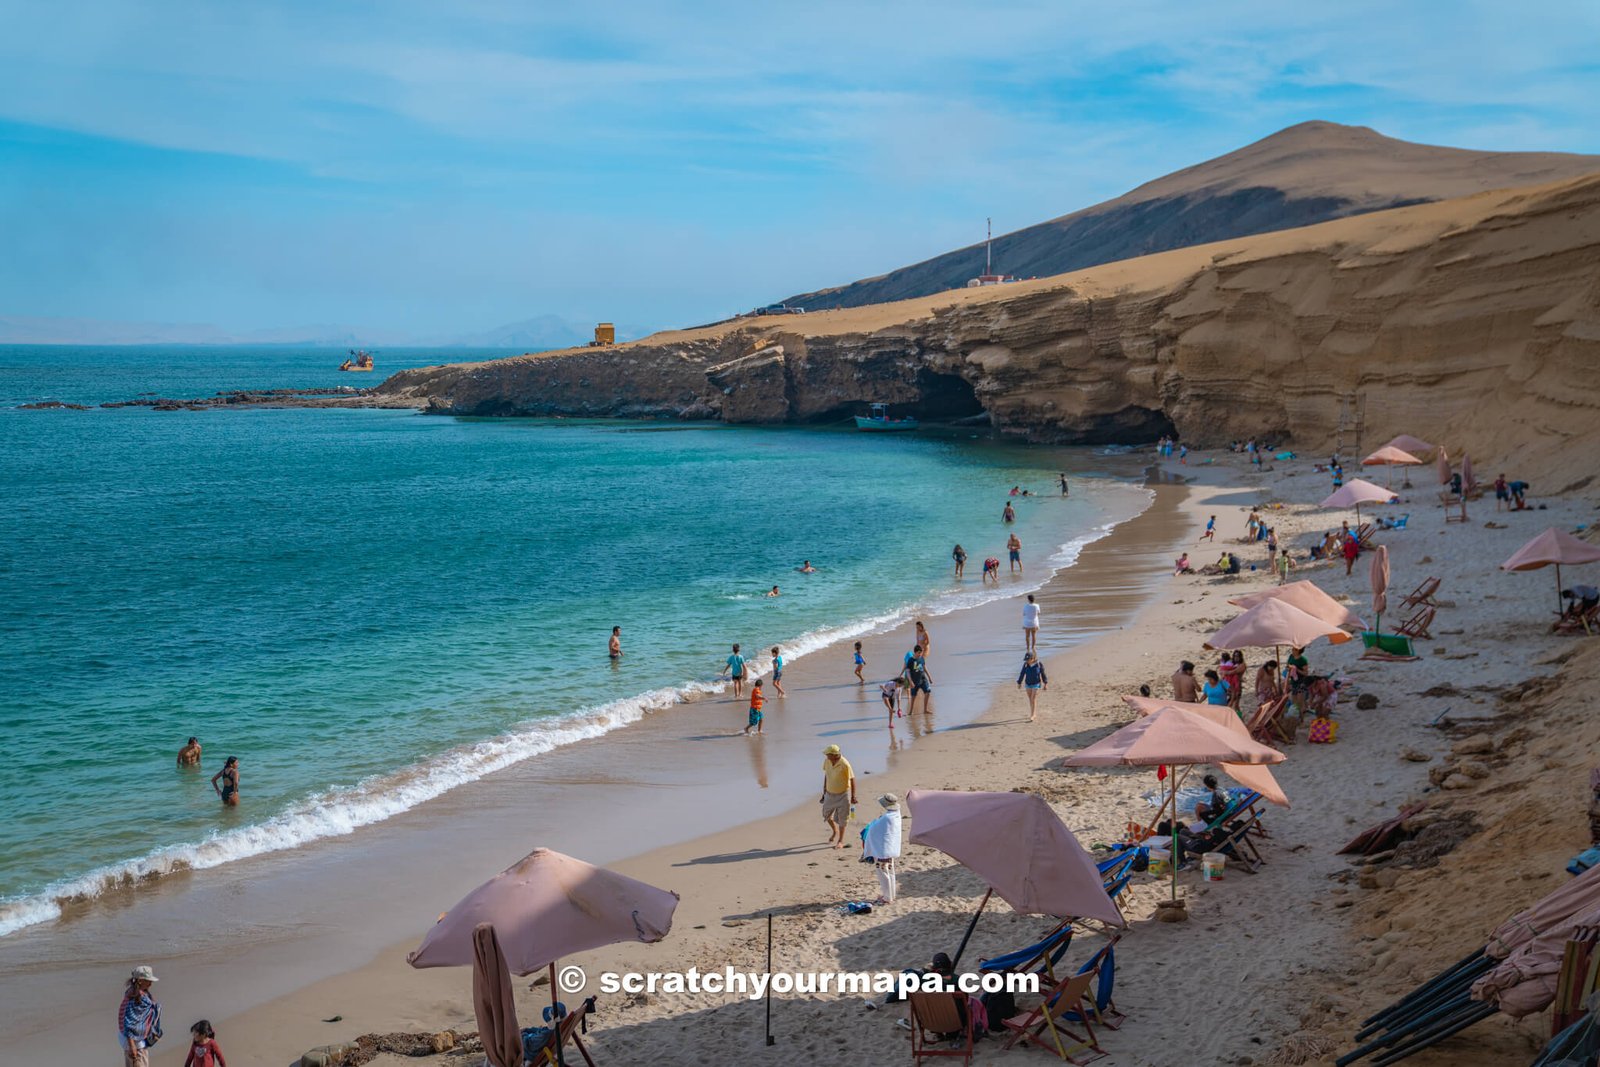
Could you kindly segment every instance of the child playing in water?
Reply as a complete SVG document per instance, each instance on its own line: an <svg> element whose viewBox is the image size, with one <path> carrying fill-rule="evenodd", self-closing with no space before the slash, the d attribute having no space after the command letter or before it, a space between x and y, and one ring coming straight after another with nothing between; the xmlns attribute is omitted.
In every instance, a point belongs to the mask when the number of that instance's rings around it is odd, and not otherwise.
<svg viewBox="0 0 1600 1067"><path fill-rule="evenodd" d="M863 670L866 664L866 662L862 654L862 643L858 641L854 645L854 659L855 667L854 672L859 684L864 684Z"/></svg>
<svg viewBox="0 0 1600 1067"><path fill-rule="evenodd" d="M880 687L881 698L888 712L888 725L892 730L896 718L903 717L900 702L900 692L907 684L906 677L902 675L883 683Z"/></svg>
<svg viewBox="0 0 1600 1067"><path fill-rule="evenodd" d="M781 680L785 665L785 661L777 645L770 650L773 657L773 678L774 688L778 696L786 698L786 693L781 684Z"/></svg>
<svg viewBox="0 0 1600 1067"><path fill-rule="evenodd" d="M191 1027L192 1044L182 1067L226 1067L226 1062L216 1041L214 1032L208 1020L200 1020Z"/></svg>
<svg viewBox="0 0 1600 1067"><path fill-rule="evenodd" d="M998 558L990 556L985 559L982 580L985 582L992 580L998 585L998 578L1000 562Z"/></svg>
<svg viewBox="0 0 1600 1067"><path fill-rule="evenodd" d="M753 728L758 734L762 732L764 695L762 689L762 681L758 679L753 684L751 688L747 727L742 731L747 736Z"/></svg>

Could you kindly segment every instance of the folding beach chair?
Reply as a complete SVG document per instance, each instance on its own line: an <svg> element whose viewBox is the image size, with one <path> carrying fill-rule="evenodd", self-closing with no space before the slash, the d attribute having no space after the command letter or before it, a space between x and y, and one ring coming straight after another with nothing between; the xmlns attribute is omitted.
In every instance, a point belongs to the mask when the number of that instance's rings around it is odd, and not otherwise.
<svg viewBox="0 0 1600 1067"><path fill-rule="evenodd" d="M954 992L924 992L912 991L907 994L912 1028L912 1051L915 1064L934 1057L960 1057L970 1065L973 1049L972 1015L967 1006L965 994ZM953 1047L939 1047L948 1043L952 1034L959 1035Z"/></svg>
<svg viewBox="0 0 1600 1067"><path fill-rule="evenodd" d="M1074 933L1074 926L1070 919L1059 924L1037 943L1016 950L979 961L979 971L993 973L1038 973L1044 976L1053 984L1057 980L1052 970L1070 946Z"/></svg>
<svg viewBox="0 0 1600 1067"><path fill-rule="evenodd" d="M542 1047L530 1048L525 1036L524 1051L527 1063L533 1067L553 1067L558 1063L557 1042L575 1047L588 1067L597 1067L581 1039L579 1031L586 1031L586 1016L594 1010L596 997L589 997L584 1000L576 1011L570 1012L563 1017L557 1027L549 1029Z"/></svg>
<svg viewBox="0 0 1600 1067"><path fill-rule="evenodd" d="M1096 977L1091 973L1082 973L1067 978L1052 988L1041 1003L1030 1012L1005 1020L1003 1024L1010 1033L1001 1047L1008 1050L1020 1044L1032 1044L1057 1055L1060 1059L1073 1064L1086 1064L1109 1054L1100 1046L1089 1022L1080 1023L1081 1031L1073 1027L1064 1017L1071 1008L1081 1016L1094 1011L1087 995ZM1086 1058L1078 1058L1083 1052L1093 1052Z"/></svg>
<svg viewBox="0 0 1600 1067"><path fill-rule="evenodd" d="M1293 744L1295 739L1294 734L1283 721L1283 716L1290 703L1290 695L1286 692L1273 700L1259 705L1247 726L1252 738L1261 743L1272 745L1275 741Z"/></svg>
<svg viewBox="0 0 1600 1067"><path fill-rule="evenodd" d="M1441 491L1439 497L1445 510L1445 520L1447 524L1454 522L1465 523L1469 521L1466 511L1465 502L1465 497L1446 491Z"/></svg>
<svg viewBox="0 0 1600 1067"><path fill-rule="evenodd" d="M1372 538L1375 532L1371 523L1361 523L1354 532L1361 550L1368 551L1373 547Z"/></svg>
<svg viewBox="0 0 1600 1067"><path fill-rule="evenodd" d="M1404 623L1396 627L1396 634L1418 639L1431 639L1429 628L1436 615L1435 609L1431 607L1424 607Z"/></svg>
<svg viewBox="0 0 1600 1067"><path fill-rule="evenodd" d="M1214 842L1211 851L1222 852L1230 856L1230 866L1236 861L1249 873L1255 874L1265 862L1251 837L1266 835L1260 823L1261 815L1255 808L1251 807L1232 820L1225 818L1212 826L1221 834Z"/></svg>
<svg viewBox="0 0 1600 1067"><path fill-rule="evenodd" d="M1586 610L1579 610L1576 605L1563 614L1551 628L1551 632L1565 635L1582 634L1595 634L1600 627L1600 603Z"/></svg>
<svg viewBox="0 0 1600 1067"><path fill-rule="evenodd" d="M1078 970L1077 974L1092 974L1096 981L1086 1000L1091 1008L1090 1018L1084 1018L1080 1012L1069 1009L1065 1017L1071 1022L1091 1022L1113 1030L1120 1029L1127 1016L1117 1009L1112 998L1115 979L1115 964L1114 947L1121 937L1121 931L1114 931L1108 937L1108 942Z"/></svg>
<svg viewBox="0 0 1600 1067"><path fill-rule="evenodd" d="M1441 584L1441 579L1437 577L1431 577L1426 580L1414 591L1406 596L1401 603L1401 608L1406 609L1424 605L1432 607L1438 606L1434 596L1437 592Z"/></svg>

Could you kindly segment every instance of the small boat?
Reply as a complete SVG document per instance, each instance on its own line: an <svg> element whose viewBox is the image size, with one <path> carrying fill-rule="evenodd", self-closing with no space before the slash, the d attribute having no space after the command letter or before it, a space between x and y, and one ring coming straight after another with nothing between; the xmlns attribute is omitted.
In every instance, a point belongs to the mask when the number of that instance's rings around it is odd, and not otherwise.
<svg viewBox="0 0 1600 1067"><path fill-rule="evenodd" d="M888 415L888 405L883 403L872 403L869 416L854 416L857 430L876 432L916 430L919 424L917 419L910 417L895 419Z"/></svg>
<svg viewBox="0 0 1600 1067"><path fill-rule="evenodd" d="M349 350L352 358L345 360L338 370L348 372L370 372L374 370L374 364L372 354L365 350Z"/></svg>

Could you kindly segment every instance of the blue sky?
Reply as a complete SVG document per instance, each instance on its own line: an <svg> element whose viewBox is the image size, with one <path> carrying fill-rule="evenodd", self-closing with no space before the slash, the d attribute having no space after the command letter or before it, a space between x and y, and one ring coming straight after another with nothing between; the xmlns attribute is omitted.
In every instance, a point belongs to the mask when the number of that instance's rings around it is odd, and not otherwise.
<svg viewBox="0 0 1600 1067"><path fill-rule="evenodd" d="M0 314L211 323L233 331L305 323L349 323L422 333L468 332L546 313L667 326L705 321L784 295L872 274L980 239L986 215L1004 232L1066 213L1309 118L1368 125L1396 138L1471 147L1600 152L1600 5L1521 3L942 3L504 3L493 1L342 3L0 0Z"/></svg>

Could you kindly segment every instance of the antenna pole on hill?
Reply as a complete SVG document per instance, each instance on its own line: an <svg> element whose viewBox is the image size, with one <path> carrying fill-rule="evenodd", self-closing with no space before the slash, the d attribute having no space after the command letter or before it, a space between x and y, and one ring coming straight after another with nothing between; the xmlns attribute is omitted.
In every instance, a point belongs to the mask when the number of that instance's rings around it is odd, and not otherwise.
<svg viewBox="0 0 1600 1067"><path fill-rule="evenodd" d="M986 220L986 261L985 276L992 275L992 217Z"/></svg>

